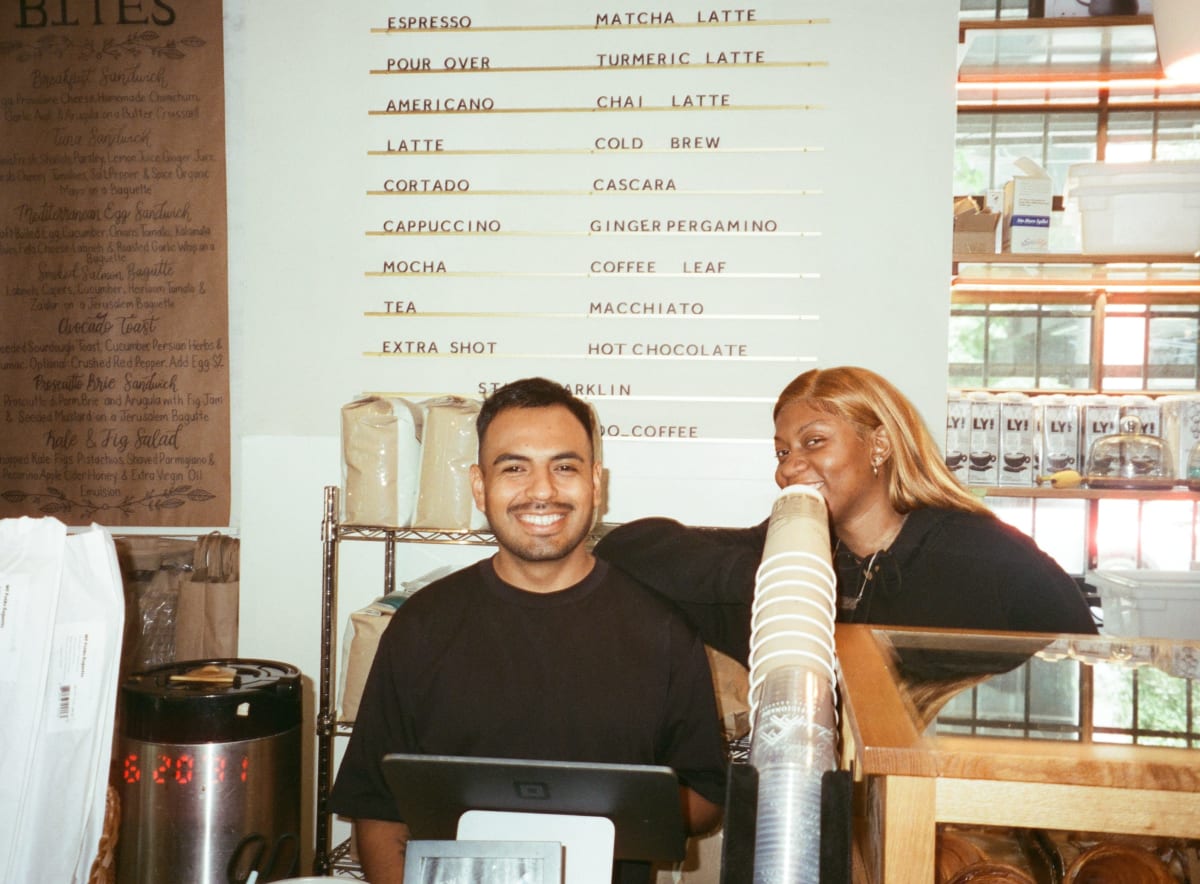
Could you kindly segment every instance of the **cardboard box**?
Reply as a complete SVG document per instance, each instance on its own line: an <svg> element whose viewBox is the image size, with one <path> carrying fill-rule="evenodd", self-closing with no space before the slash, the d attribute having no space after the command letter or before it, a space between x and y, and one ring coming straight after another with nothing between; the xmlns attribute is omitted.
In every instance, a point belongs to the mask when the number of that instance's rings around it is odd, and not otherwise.
<svg viewBox="0 0 1200 884"><path fill-rule="evenodd" d="M954 254L995 254L997 250L997 234L1000 215L992 212L976 212L956 215L954 219L953 250Z"/></svg>
<svg viewBox="0 0 1200 884"><path fill-rule="evenodd" d="M1200 640L1200 571L1124 570L1103 570L1088 571L1087 583L1098 588L1105 620L1101 632L1108 635L1139 637L1154 637Z"/></svg>
<svg viewBox="0 0 1200 884"><path fill-rule="evenodd" d="M1005 251L1013 253L1045 253L1049 251L1050 220L1053 201L1053 182L1036 164L1022 158L1017 166L1030 174L1014 176L1004 187L1004 204L1003 247Z"/></svg>

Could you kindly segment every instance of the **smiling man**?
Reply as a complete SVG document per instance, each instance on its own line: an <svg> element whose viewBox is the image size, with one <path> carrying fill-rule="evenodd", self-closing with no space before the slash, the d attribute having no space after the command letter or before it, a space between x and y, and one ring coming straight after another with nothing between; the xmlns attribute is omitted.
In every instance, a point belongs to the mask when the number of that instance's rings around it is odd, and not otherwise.
<svg viewBox="0 0 1200 884"><path fill-rule="evenodd" d="M501 387L484 404L477 420L479 461L470 472L475 503L487 516L499 548L494 556L433 583L404 603L385 632L365 687L358 718L331 797L332 809L353 819L364 873L373 884L401 883L408 832L382 776L380 760L388 752L667 765L678 773L685 821L691 834L707 831L719 821L725 781L725 759L707 656L697 635L672 606L622 572L593 557L586 544L601 498L601 468L593 448L595 424L590 407L550 380L530 378ZM613 874L623 882L648 879L649 866L619 862Z"/></svg>
<svg viewBox="0 0 1200 884"><path fill-rule="evenodd" d="M497 575L509 583L532 591L553 592L574 584L592 570L595 561L584 544L601 500L601 465L594 457L590 409L547 380L548 388L532 379L496 392L476 421L480 442L479 462L470 469L475 505L486 515L500 547L493 561ZM551 404L527 406L523 402L542 403L549 400Z"/></svg>

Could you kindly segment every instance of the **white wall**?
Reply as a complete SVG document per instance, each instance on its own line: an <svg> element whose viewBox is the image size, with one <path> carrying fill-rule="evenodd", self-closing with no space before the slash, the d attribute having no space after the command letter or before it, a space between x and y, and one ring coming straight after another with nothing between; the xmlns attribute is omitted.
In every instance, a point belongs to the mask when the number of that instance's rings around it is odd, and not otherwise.
<svg viewBox="0 0 1200 884"><path fill-rule="evenodd" d="M229 167L230 293L236 475L233 530L241 535L241 655L295 663L315 684L318 669L322 487L339 481L338 407L359 391L342 387L334 360L351 351L338 294L361 275L352 195L362 188L353 170L363 148L360 89L363 65L346 64L363 42L362 3L342 5L312 0L226 0L227 132ZM839 135L826 191L832 218L824 233L827 300L821 307L826 331L821 364L863 364L886 374L913 398L935 429L944 423L950 234L948 216L954 136L956 4L862 0L833 17L829 58L841 100L831 108ZM749 524L764 518L773 495L769 406L763 414L763 445L622 442L605 446L610 482L608 521L621 521L652 512L673 515L697 524ZM378 571L351 563L352 608L378 595ZM435 551L408 552L417 573L437 559Z"/></svg>

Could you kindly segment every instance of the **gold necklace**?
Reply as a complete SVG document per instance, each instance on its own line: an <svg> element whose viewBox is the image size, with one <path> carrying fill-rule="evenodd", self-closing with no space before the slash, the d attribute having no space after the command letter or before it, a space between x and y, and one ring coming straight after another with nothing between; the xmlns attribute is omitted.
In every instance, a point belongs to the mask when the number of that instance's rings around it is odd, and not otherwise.
<svg viewBox="0 0 1200 884"><path fill-rule="evenodd" d="M857 594L854 598L839 596L838 602L838 606L840 610L851 612L855 611L864 596L867 585L873 578L876 559L879 554L879 550L871 555L867 563Z"/></svg>
<svg viewBox="0 0 1200 884"><path fill-rule="evenodd" d="M902 530L907 518L906 512L896 528L878 550L871 555L867 562L857 594L852 598L838 596L838 609L850 612L855 611L863 598L868 584L874 577L876 573L876 560L880 553L889 550ZM834 556L836 556L841 547L841 541L839 537L834 549Z"/></svg>

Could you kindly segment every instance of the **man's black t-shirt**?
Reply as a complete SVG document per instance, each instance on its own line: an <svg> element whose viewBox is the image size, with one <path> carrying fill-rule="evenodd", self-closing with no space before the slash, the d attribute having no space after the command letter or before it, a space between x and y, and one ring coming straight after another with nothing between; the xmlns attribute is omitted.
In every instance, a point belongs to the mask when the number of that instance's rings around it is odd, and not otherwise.
<svg viewBox="0 0 1200 884"><path fill-rule="evenodd" d="M563 591L545 594L525 592L500 581L488 559L429 585L403 604L384 633L362 697L359 714L329 802L335 812L354 818L401 819L380 771L380 759L391 752L669 765L686 785L718 805L724 800L725 756L707 657L698 635L675 608L620 571L599 560L586 579Z"/></svg>

